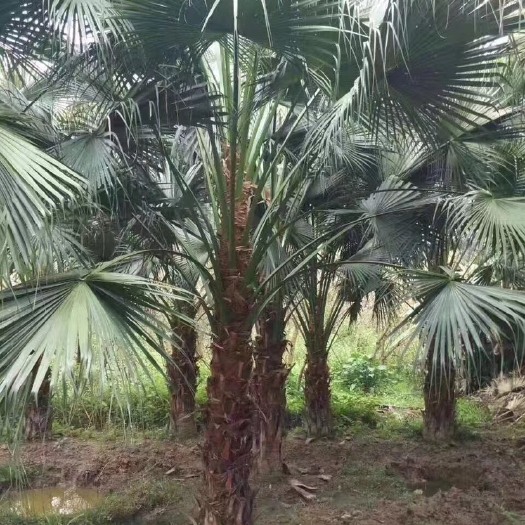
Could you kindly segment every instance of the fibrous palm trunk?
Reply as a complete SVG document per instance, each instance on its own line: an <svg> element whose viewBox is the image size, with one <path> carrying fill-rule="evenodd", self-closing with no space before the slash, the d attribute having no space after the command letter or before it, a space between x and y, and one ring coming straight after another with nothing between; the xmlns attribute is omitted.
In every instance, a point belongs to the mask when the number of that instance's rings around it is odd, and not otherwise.
<svg viewBox="0 0 525 525"><path fill-rule="evenodd" d="M197 432L195 417L195 410L196 406L195 395L197 384L198 372L196 351L197 337L195 328L185 323L178 318L171 318L170 324L175 338L179 341L179 345L172 345L172 361L167 363L168 385L170 393L170 428L173 435L182 438L194 437ZM194 317L195 313L194 307L186 305L184 314Z"/></svg>
<svg viewBox="0 0 525 525"><path fill-rule="evenodd" d="M207 384L208 404L208 420L203 451L205 494L201 506L200 521L206 525L252 525L254 494L249 483L252 460L253 436L253 405L250 395L250 382L253 365L253 351L251 339L251 311L253 307L253 294L245 279L252 252L245 235L252 192L251 186L245 182L243 191L234 204L235 220L234 242L235 250L232 258L231 243L224 234L220 236L219 271L217 278L222 285L223 295L221 304L226 305L225 311L217 312L212 328L213 334L212 347L211 374ZM231 169L229 159L225 162L227 179ZM232 176L228 184L233 184Z"/></svg>
<svg viewBox="0 0 525 525"><path fill-rule="evenodd" d="M286 382L289 372L283 361L283 356L288 344L284 339L284 310L278 305L274 308L267 308L259 324L259 335L255 349L255 367L252 382L252 392L255 404L255 423L256 433L255 438L258 472L275 472L280 470L282 466L282 443L285 432L286 394Z"/></svg>
<svg viewBox="0 0 525 525"><path fill-rule="evenodd" d="M435 370L433 360L433 351L431 350L427 356L425 381L424 388L424 400L425 404L423 436L427 439L433 441L442 441L451 439L454 435L455 429L456 398L455 397L455 369L452 362L447 359L444 364L440 364L439 369Z"/></svg>
<svg viewBox="0 0 525 525"><path fill-rule="evenodd" d="M332 430L330 375L330 370L328 364L328 352L326 346L324 334L321 328L322 320L316 319L311 324L311 331L307 334L306 341L305 386L306 423L308 434L312 437L322 437L330 435Z"/></svg>
<svg viewBox="0 0 525 525"><path fill-rule="evenodd" d="M330 372L327 359L327 352L316 352L307 350L305 374L305 387L306 421L307 429L309 436L318 438L330 435L332 431Z"/></svg>
<svg viewBox="0 0 525 525"><path fill-rule="evenodd" d="M51 397L52 397L50 375L50 371L47 372L35 398L32 398L26 409L25 420L25 435L27 440L36 440L51 437L52 431L52 425L53 419ZM36 368L33 374L33 378L36 374Z"/></svg>

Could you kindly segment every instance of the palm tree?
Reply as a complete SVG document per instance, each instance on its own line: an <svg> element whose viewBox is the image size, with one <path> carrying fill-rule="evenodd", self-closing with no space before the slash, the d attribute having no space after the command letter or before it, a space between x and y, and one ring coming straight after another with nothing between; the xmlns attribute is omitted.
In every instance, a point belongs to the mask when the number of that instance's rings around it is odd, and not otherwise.
<svg viewBox="0 0 525 525"><path fill-rule="evenodd" d="M412 267L426 268L429 274L424 277L420 274L403 278L409 290L408 297L418 305L401 327L414 320L422 345L426 365L424 435L430 439L449 439L455 431L455 384L458 373L468 378L475 370L475 364L487 341L508 337L508 331L498 309L491 314L476 302L486 291L488 300L496 292L487 280L481 279L485 263L498 259L507 263L520 256L523 239L521 199L509 193L509 184L519 172L520 158L515 147L522 142L520 126L516 126L515 108L501 107L462 124L457 122L453 133L447 135L445 126L441 135L443 142L437 146L413 145L404 148L399 156L390 154L389 164L398 177L398 188L410 181L409 191L386 193L367 210L371 216L384 214L389 207L388 224L382 224L380 217L374 219L377 240L388 248L392 260ZM515 324L512 301L520 301L518 295L509 296L508 321L518 335L522 328ZM476 315L491 315L491 325L482 326ZM401 256L390 247L393 237L397 246L405 247ZM441 310L441 318L429 318ZM501 289L501 302L507 297Z"/></svg>
<svg viewBox="0 0 525 525"><path fill-rule="evenodd" d="M306 346L305 387L306 424L309 435L319 437L330 435L332 430L330 381L328 358L331 345L345 319L349 317L355 321L360 310L363 297L376 291L379 305L380 267L387 259L369 245L374 233L366 228L361 207L362 201L370 196L381 182L378 172L378 149L363 130L356 125L348 125L341 135L336 159L325 163L319 155L310 155L309 164L305 169L307 182L295 200L295 206L299 211L287 239L299 253L298 258L305 264L293 281L294 314Z"/></svg>
<svg viewBox="0 0 525 525"><path fill-rule="evenodd" d="M217 2L208 10L181 2L173 1L155 9L143 2L128 2L125 13L146 48L167 49L177 41L200 58L213 42L219 42L203 60L209 91L220 93L222 100L216 104L223 121L199 132L199 157L203 164L214 220L210 223L198 202L194 203L194 222L208 251L209 269L200 265L201 278L207 285L213 305L213 313L209 312L213 336L212 345L211 377L208 382L208 423L203 451L205 492L201 505L201 521L212 524L227 523L247 524L252 522L253 494L249 484L253 438L252 418L253 408L250 392L253 351L250 333L265 302L263 293L272 276L267 276L261 285L258 269L273 236L273 228L279 218L280 204L270 205L261 218L255 220L255 204L263 199L264 188L274 173L286 170L290 179L298 170L285 163L286 139L275 146L272 138L275 122L278 127L305 112L296 102L287 107L279 103L280 96L287 92L286 85L273 84L274 98L260 97L256 82L267 58L293 62L300 47L306 60L324 62L334 55L339 14L323 16L321 25L316 24L316 33L312 33L308 14L319 15L325 8L324 4L301 3L293 13L288 6L277 2L270 6L257 2L244 3L242 7L236 2ZM182 255L191 258L186 242L181 238ZM288 191L288 183L278 191ZM254 20L260 20L260 25L254 28ZM268 54L268 48L277 54Z"/></svg>
<svg viewBox="0 0 525 525"><path fill-rule="evenodd" d="M2 77L1 93L5 144L11 144L5 149L2 172L4 177L1 226L5 241L2 246L2 283L9 289L17 282L23 283L13 289L14 298L22 297L28 288L41 293L37 282L71 280L70 271L81 282L96 262L107 261L116 255L116 235L121 225L111 210L104 209L119 183L118 179L134 154L123 150L115 133L107 129L108 116L116 125L139 84L144 95L143 82L123 83L118 69L112 69L114 76L108 75L110 63L98 51L96 64L104 63L107 70L94 73L93 58L88 52L87 39L103 51L104 31L110 28L116 33L117 26L104 17L110 13L109 2L99 1L79 6L71 2L30 3L5 2L0 9ZM16 361L21 367L33 363L31 374L13 386L9 377L5 378L3 396L14 395L32 389L35 395L27 409L26 433L29 438L43 437L51 431L51 396L58 379L56 372L49 369L52 360L62 372L71 373L71 358L66 367L61 363L60 344L55 353L46 348L47 355L31 361ZM152 281L136 278L134 293L157 298L157 310L162 307L176 323L181 321L168 304L168 297L176 298L179 304L187 304L186 297ZM128 336L124 335L116 319L108 324L114 329L113 339L130 344L131 334L140 339L145 326L151 327L152 318L136 309L129 318ZM60 304L55 304L34 326L36 332L41 324L57 322L58 316L51 315ZM118 282L125 277L104 272L103 277L117 283L111 292L113 301L118 298ZM28 341L13 341L13 346L5 355L3 366L11 359L10 351L20 351ZM101 297L98 315L112 315L106 299ZM9 291L4 291L5 313L16 314L10 305ZM94 318L80 312L86 319L84 330L90 331ZM137 345L151 358L150 346L141 342ZM63 52L59 57L49 51L55 43ZM76 352L73 336L65 352ZM87 353L84 357L78 347L79 359L93 360ZM80 298L75 288L71 297ZM130 264L121 264L119 274L125 268ZM109 351L108 340L101 346ZM150 96L157 95L150 85ZM126 315L121 311L121 324ZM89 217L96 208L96 217Z"/></svg>
<svg viewBox="0 0 525 525"><path fill-rule="evenodd" d="M197 433L195 396L198 378L196 317L200 307L208 308L205 289L199 285L200 271L190 260L177 254L181 248L179 240L182 235L192 250L192 256L202 265L206 265L207 257L205 246L199 241L198 232L192 226L190 217L184 217L184 208L189 195L196 197L203 203L207 200L200 163L189 166L172 149L169 153L169 163L163 159L164 149L155 150L153 144L147 144L149 155L156 159L150 164L165 163L165 170L160 173L154 173L146 180L143 190L124 195L127 210L117 250L132 251L142 250L145 257L140 269L141 274L169 284L194 295L195 301L178 301L172 309L183 314L184 318L167 311L167 320L172 333L171 358L166 362L168 385L170 396L170 428L173 435L182 438L192 437ZM183 188L172 176L172 169L178 170L184 182ZM185 319L191 319L193 323L188 323Z"/></svg>

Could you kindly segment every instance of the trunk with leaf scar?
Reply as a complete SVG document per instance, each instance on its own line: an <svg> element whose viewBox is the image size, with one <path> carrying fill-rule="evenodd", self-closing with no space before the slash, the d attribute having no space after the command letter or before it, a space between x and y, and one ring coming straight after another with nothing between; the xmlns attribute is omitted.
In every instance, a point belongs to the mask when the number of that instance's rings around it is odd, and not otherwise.
<svg viewBox="0 0 525 525"><path fill-rule="evenodd" d="M179 345L173 345L171 357L172 361L167 363L168 385L170 393L170 428L173 435L182 438L194 437L197 433L195 417L196 404L195 397L198 375L197 358L196 354L197 336L196 329L177 318L170 319L170 325L174 335L179 340ZM195 317L195 308L186 306L185 314L189 317Z"/></svg>
<svg viewBox="0 0 525 525"><path fill-rule="evenodd" d="M306 423L309 436L318 438L327 436L331 434L332 430L331 396L330 381L330 371L328 363L328 352L312 336L312 341L306 341L307 352L305 374L305 385Z"/></svg>
<svg viewBox="0 0 525 525"><path fill-rule="evenodd" d="M247 283L247 269L253 253L246 235L250 204L253 194L252 185L244 182L242 194L235 201L234 253L232 258L232 246L223 233L219 237L219 274L216 279L222 284L223 296L221 300L222 309L217 312L212 327L212 357L207 388L208 399L207 414L207 426L203 448L204 478L204 494L200 506L200 523L204 525L253 525L254 493L249 484L252 461L253 439L253 404L250 394L250 383L253 365L253 350L251 338L252 321L251 316L254 301L252 289ZM233 183L229 156L225 163L225 174L229 184Z"/></svg>
<svg viewBox="0 0 525 525"><path fill-rule="evenodd" d="M255 366L252 384L252 392L255 404L255 425L256 431L255 444L257 464L260 473L281 471L282 465L282 443L285 432L286 394L286 382L289 372L282 360L288 344L284 339L284 313L278 304L276 308L269 308L265 311L259 324L259 335L255 348Z"/></svg>
<svg viewBox="0 0 525 525"><path fill-rule="evenodd" d="M445 367L441 367L437 370L433 370L433 365L432 352L429 352L427 359L424 389L424 400L425 406L423 435L425 439L432 441L444 441L452 439L454 435L456 427L455 369L452 363L448 359L445 363Z"/></svg>

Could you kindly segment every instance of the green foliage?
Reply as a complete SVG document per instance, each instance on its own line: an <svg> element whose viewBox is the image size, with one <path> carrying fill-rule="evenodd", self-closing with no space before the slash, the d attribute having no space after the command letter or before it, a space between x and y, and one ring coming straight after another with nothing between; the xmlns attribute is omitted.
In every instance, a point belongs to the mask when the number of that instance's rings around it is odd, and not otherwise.
<svg viewBox="0 0 525 525"><path fill-rule="evenodd" d="M377 399L372 396L365 395L351 391L347 391L340 389L333 389L332 408L336 421L343 425L359 422L375 427L378 421L377 404Z"/></svg>
<svg viewBox="0 0 525 525"><path fill-rule="evenodd" d="M115 433L115 437L121 436L123 430L133 430L157 434L167 430L169 422L169 413L170 397L165 376L152 366L137 373L137 379L130 383L110 386L101 384L94 381L87 385L76 396L69 384L62 393L56 394L53 401L55 424L54 433L89 438L93 431L103 430L110 434ZM207 401L206 390L206 383L209 376L209 368L204 362L200 368L196 396L197 407L203 407ZM201 417L199 411L197 418Z"/></svg>
<svg viewBox="0 0 525 525"><path fill-rule="evenodd" d="M401 436L415 437L421 435L421 412L423 408L422 379L410 364L401 365L396 357L390 358L383 364L374 357L378 338L376 328L370 323L363 322L342 333L334 342L330 359L332 375L332 407L336 425L341 430L351 427L353 431L362 424L365 428L378 427L379 433L395 438ZM95 383L86 386L80 394L74 396L69 388L65 395L57 394L54 399L55 433L88 439L98 439L100 429L104 431L104 439L118 439L127 431L147 432L153 437L166 435L168 424L169 395L164 376L152 366L141 373L137 381L121 387L121 396L116 396L114 388L107 388ZM292 369L287 385L288 427L298 427L302 425L304 409L304 378L300 378L301 368L297 364ZM480 428L489 421L490 416L484 408L467 398L458 400L458 423L469 428ZM199 378L196 394L197 405L203 407L207 401L206 386L209 370L206 362L201 362ZM302 361L305 348L299 340L295 353L297 361Z"/></svg>
<svg viewBox="0 0 525 525"><path fill-rule="evenodd" d="M181 501L183 488L178 481L159 481L153 482L149 481L136 484L133 486L124 494L112 495L108 497L101 510L110 518L112 522L120 522L125 523L127 518L134 516L141 512L160 507L170 504L175 505Z"/></svg>
<svg viewBox="0 0 525 525"><path fill-rule="evenodd" d="M343 365L334 378L350 391L358 390L367 393L374 393L384 388L390 381L394 379L394 371L384 364L383 364L373 357L361 354L355 354Z"/></svg>
<svg viewBox="0 0 525 525"><path fill-rule="evenodd" d="M376 362L371 356L375 350L378 337L377 332L371 324L362 323L340 333L333 343L329 360L332 376L331 388L332 392L332 408L334 417L338 426L343 427L351 424L362 423L369 426L375 426L379 420L377 412L378 400L363 388L359 387L352 387L344 379L346 371L354 361L360 359L367 362ZM300 370L296 365L292 370L287 386L287 405L290 417L290 426L297 426L301 425L304 409L304 400L303 385L299 378ZM304 348L300 341L295 351L298 361L304 354ZM387 381L380 378L378 373L377 383L382 388L386 386Z"/></svg>
<svg viewBox="0 0 525 525"><path fill-rule="evenodd" d="M394 368L395 372L395 379L377 396L379 401L382 406L391 406L402 409L422 410L424 405L422 392L423 392L422 376L414 372L414 370L407 370L399 367Z"/></svg>
<svg viewBox="0 0 525 525"><path fill-rule="evenodd" d="M378 428L378 437L388 440L397 441L395 440L418 439L422 438L423 422L421 414L418 414L418 416L413 418L401 417L387 417L382 420L381 424Z"/></svg>
<svg viewBox="0 0 525 525"><path fill-rule="evenodd" d="M56 396L54 401L55 419L67 428L93 428L99 430L112 426L131 426L136 429L142 430L167 426L169 414L169 394L165 378L158 372L149 371L147 377L143 376L136 382L129 385L125 389L105 388L95 383L87 386L79 395L74 396L70 389L63 395Z"/></svg>
<svg viewBox="0 0 525 525"><path fill-rule="evenodd" d="M206 391L207 381L210 374L210 370L208 366L204 363L202 363L199 369L199 378L196 391L196 401L197 405L202 407L206 404L207 400L207 395Z"/></svg>
<svg viewBox="0 0 525 525"><path fill-rule="evenodd" d="M346 330L341 330L332 343L331 350L331 354L332 366L336 366L337 362L343 362L349 359L353 354L372 355L375 353L379 339L379 334L377 328L373 322L365 317L361 317L358 322L354 324Z"/></svg>
<svg viewBox="0 0 525 525"><path fill-rule="evenodd" d="M26 469L21 466L8 466L10 465L0 467L0 490L7 489L13 487L20 488L27 487L34 473L31 471Z"/></svg>
<svg viewBox="0 0 525 525"><path fill-rule="evenodd" d="M488 408L475 400L468 398L459 398L456 406L457 414L457 421L460 426L472 428L481 428L487 426L491 421L491 416Z"/></svg>

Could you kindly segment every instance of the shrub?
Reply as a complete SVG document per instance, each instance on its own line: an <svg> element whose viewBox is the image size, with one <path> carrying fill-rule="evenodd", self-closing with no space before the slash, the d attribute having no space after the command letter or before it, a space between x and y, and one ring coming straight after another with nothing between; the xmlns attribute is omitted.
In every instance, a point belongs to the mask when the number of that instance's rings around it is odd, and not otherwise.
<svg viewBox="0 0 525 525"><path fill-rule="evenodd" d="M352 422L350 423L360 422L374 427L378 422L377 405L377 401L374 397L357 392L348 391L346 392L340 389L333 389L332 402L333 411L336 421L341 420L345 423Z"/></svg>
<svg viewBox="0 0 525 525"><path fill-rule="evenodd" d="M336 370L334 370L334 379L350 391L361 391L367 393L375 393L385 388L394 378L394 374L392 370L372 357L361 354L353 354L348 361L343 364Z"/></svg>

